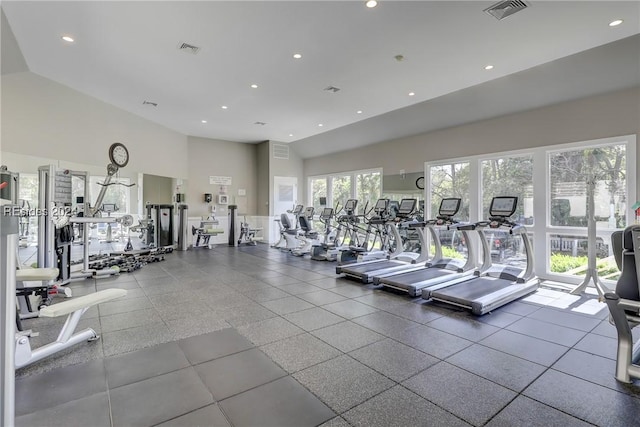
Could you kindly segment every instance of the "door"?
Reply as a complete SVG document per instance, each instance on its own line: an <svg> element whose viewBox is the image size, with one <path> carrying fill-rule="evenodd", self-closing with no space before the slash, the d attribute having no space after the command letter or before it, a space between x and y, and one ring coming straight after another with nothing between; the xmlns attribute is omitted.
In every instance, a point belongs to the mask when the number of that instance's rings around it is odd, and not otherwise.
<svg viewBox="0 0 640 427"><path fill-rule="evenodd" d="M274 176L273 199L271 204L272 208L271 214L278 217L280 214L292 209L297 202L297 177L284 177Z"/></svg>

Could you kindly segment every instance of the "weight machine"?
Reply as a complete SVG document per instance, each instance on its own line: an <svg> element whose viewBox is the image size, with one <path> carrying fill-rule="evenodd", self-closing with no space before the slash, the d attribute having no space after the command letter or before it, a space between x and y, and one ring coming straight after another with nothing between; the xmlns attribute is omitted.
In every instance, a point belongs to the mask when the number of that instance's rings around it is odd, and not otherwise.
<svg viewBox="0 0 640 427"><path fill-rule="evenodd" d="M111 217L101 217L104 197L109 186L118 185L133 186L112 181L121 167L127 166L129 158L128 150L122 143L113 143L109 149L110 162L107 166L107 174L104 182L98 184L102 187L93 206L89 205L89 174L85 172L62 170L53 165L39 167L39 205L43 210L43 215L39 215L38 240L38 266L45 268L58 268L59 272L57 282L62 285L67 284L72 280L118 274L118 269L92 270L89 265L89 224L105 223L109 225L118 223L125 227L133 226L133 216L125 215L119 218ZM71 273L70 249L73 238L73 223L82 228L83 250L83 269L78 272ZM84 181L83 208L84 215L72 217L72 177L77 177Z"/></svg>

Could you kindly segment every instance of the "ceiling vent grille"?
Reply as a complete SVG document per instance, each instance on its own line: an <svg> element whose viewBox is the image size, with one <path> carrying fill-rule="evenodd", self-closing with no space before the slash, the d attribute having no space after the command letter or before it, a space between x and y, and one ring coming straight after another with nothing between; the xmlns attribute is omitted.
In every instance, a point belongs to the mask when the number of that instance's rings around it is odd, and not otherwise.
<svg viewBox="0 0 640 427"><path fill-rule="evenodd" d="M267 123L259 121L254 122L255 125L259 125L263 126L267 124Z"/></svg>
<svg viewBox="0 0 640 427"><path fill-rule="evenodd" d="M185 52L187 52L195 55L199 52L200 48L200 47L195 46L184 42L180 42L178 45L178 50Z"/></svg>
<svg viewBox="0 0 640 427"><path fill-rule="evenodd" d="M483 11L495 17L496 19L501 20L522 10L528 7L527 3L521 0L509 0L505 1L502 1L493 5Z"/></svg>
<svg viewBox="0 0 640 427"><path fill-rule="evenodd" d="M273 158L276 159L289 160L289 147L288 145L280 144L273 144Z"/></svg>
<svg viewBox="0 0 640 427"><path fill-rule="evenodd" d="M155 107L159 106L158 105L157 103L149 101L144 100L142 104L145 105L149 105Z"/></svg>
<svg viewBox="0 0 640 427"><path fill-rule="evenodd" d="M335 93L341 90L340 89L334 86L329 86L325 88L324 87L324 91L328 91L334 93Z"/></svg>

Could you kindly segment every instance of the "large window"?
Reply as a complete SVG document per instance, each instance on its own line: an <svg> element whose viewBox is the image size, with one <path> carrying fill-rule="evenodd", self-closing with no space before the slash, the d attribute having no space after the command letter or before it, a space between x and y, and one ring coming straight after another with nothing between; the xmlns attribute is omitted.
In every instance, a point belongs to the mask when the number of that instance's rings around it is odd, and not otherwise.
<svg viewBox="0 0 640 427"><path fill-rule="evenodd" d="M428 194L430 194L430 210L427 216L435 218L438 212L441 200L445 198L457 197L462 199L461 206L457 218L466 221L470 219L469 212L470 166L469 162L456 162L445 164L438 164L430 166L428 171L429 179Z"/></svg>
<svg viewBox="0 0 640 427"><path fill-rule="evenodd" d="M598 274L611 288L618 274L610 243L611 232L626 227L633 215L631 207L636 200L636 168L635 164L636 144L635 135L547 147L541 147L523 152L512 152L427 163L425 169L428 204L433 215L442 197L461 197L463 201L461 212L457 217L463 220L477 221L488 217L488 209L491 198L498 195L518 195L518 206L513 219L526 227L534 248L534 269L540 278L578 284L583 280L587 269L589 204L592 199L596 233L595 248ZM524 260L521 238L487 231L487 237L493 261L514 265L522 264Z"/></svg>
<svg viewBox="0 0 640 427"><path fill-rule="evenodd" d="M20 217L20 241L24 244L32 244L37 242L37 234L38 220L37 216L31 215L34 210L38 208L39 199L38 188L38 175L34 174L20 173L18 184L18 203L24 210L25 215Z"/></svg>
<svg viewBox="0 0 640 427"><path fill-rule="evenodd" d="M114 204L117 206L118 210L116 214L110 214L113 216L118 216L129 213L130 187L126 186L130 184L129 178L119 178L112 181L125 185L113 184L108 186L102 204ZM90 197L92 202L95 201L103 186L99 185L105 182L105 177L99 176L90 176Z"/></svg>
<svg viewBox="0 0 640 427"><path fill-rule="evenodd" d="M332 201L333 205L339 204L340 207L343 207L348 199L352 198L352 175L343 175L341 176L331 176L331 189Z"/></svg>
<svg viewBox="0 0 640 427"><path fill-rule="evenodd" d="M313 206L316 213L320 213L321 209L324 207L321 203L321 198L325 198L325 204L326 206L327 192L327 177L322 177L320 178L314 178L310 179L310 185L311 205Z"/></svg>
<svg viewBox="0 0 640 427"><path fill-rule="evenodd" d="M314 207L316 214L319 214L322 207L320 200L321 197L326 197L327 202L326 206L342 209L348 199L354 198L358 200L358 210L361 214L365 206L368 202L368 209L372 208L377 200L381 197L382 191L382 172L380 168L373 170L355 171L323 176L316 176L308 178L308 204Z"/></svg>
<svg viewBox="0 0 640 427"><path fill-rule="evenodd" d="M362 205L362 207L367 206L367 209L372 209L375 205L376 201L380 198L381 192L381 172L370 172L368 173L361 173L356 175L356 197Z"/></svg>
<svg viewBox="0 0 640 427"><path fill-rule="evenodd" d="M519 200L515 215L516 221L528 225L533 225L533 155L515 156L501 157L483 160L481 162L482 184L482 210L484 219L489 218L489 208L492 198L496 196L517 196Z"/></svg>
<svg viewBox="0 0 640 427"><path fill-rule="evenodd" d="M610 236L615 229L624 228L627 223L626 213L627 189L627 144L611 144L580 147L568 150L552 151L548 152L548 171L550 202L548 208L549 225L548 242L548 262L551 273L566 276L580 277L586 274L588 262L588 242L585 229L588 225L589 205L592 200L596 232L596 248L597 267L599 276L606 279L616 279L619 273L617 266L611 255Z"/></svg>

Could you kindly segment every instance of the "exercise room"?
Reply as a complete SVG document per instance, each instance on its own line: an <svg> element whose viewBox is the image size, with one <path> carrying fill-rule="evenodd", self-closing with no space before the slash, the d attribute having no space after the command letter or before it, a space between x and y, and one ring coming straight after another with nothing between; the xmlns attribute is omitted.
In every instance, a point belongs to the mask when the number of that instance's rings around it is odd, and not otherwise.
<svg viewBox="0 0 640 427"><path fill-rule="evenodd" d="M228 427L459 426L631 426L640 423L640 151L640 1L364 1L6 1L0 5L0 176L1 426L121 427L136 426Z"/></svg>

